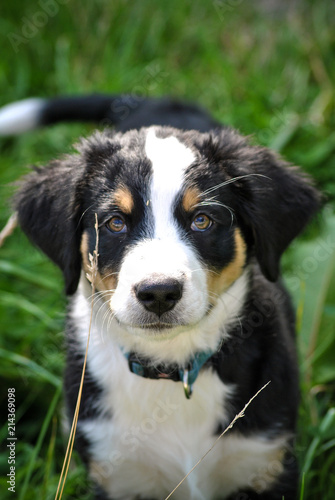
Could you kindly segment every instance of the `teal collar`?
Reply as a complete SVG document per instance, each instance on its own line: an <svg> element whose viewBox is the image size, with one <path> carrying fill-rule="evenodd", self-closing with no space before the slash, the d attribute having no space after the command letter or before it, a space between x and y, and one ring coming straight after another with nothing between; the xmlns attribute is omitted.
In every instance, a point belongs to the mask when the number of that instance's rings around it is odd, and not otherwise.
<svg viewBox="0 0 335 500"><path fill-rule="evenodd" d="M162 364L154 366L146 359L139 357L135 352L125 353L125 356L128 361L128 365L131 372L144 378L157 379L164 379L176 381L182 381L186 398L190 399L192 392L192 387L198 376L201 369L216 351L203 351L194 355L193 359L188 363L186 367L180 368L177 364L171 365L166 365Z"/></svg>

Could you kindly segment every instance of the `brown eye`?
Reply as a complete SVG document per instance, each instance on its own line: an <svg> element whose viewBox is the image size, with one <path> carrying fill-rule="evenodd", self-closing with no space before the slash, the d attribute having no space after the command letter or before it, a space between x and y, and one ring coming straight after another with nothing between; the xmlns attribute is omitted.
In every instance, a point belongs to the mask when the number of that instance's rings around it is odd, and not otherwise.
<svg viewBox="0 0 335 500"><path fill-rule="evenodd" d="M108 221L107 225L108 229L112 231L114 233L124 233L127 231L127 227L122 217L118 216L114 216Z"/></svg>
<svg viewBox="0 0 335 500"><path fill-rule="evenodd" d="M194 231L200 231L200 232L208 230L212 225L212 221L209 217L204 214L198 214L193 220L191 225L191 229Z"/></svg>

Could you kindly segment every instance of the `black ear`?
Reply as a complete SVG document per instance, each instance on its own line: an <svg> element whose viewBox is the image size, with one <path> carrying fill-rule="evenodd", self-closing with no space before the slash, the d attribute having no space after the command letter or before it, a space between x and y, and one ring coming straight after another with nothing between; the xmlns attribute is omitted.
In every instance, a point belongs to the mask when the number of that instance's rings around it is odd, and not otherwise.
<svg viewBox="0 0 335 500"><path fill-rule="evenodd" d="M74 165L77 159L73 156L73 162L69 159L62 161L55 161L46 167L38 168L24 180L14 200L20 224L23 230L31 240L37 246L53 261L60 267L64 274L66 289L66 293L71 294L75 292L79 281L81 268L80 245L80 230L79 226L80 214L79 210L80 205L76 199L76 189L81 169L79 165Z"/></svg>
<svg viewBox="0 0 335 500"><path fill-rule="evenodd" d="M251 232L255 247L255 254L264 275L271 281L276 281L279 274L280 257L290 243L304 228L319 207L321 198L319 193L312 185L311 180L296 167L290 166L280 159L272 152L264 148L252 147L248 146L244 162L247 156L248 161L240 183L240 188L232 184L237 191L240 202L239 212L242 216L243 222Z"/></svg>

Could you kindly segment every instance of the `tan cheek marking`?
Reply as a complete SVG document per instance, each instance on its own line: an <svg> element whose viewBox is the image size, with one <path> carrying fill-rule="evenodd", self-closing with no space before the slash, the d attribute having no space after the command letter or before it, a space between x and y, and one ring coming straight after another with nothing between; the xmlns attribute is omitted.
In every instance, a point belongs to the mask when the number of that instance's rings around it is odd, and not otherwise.
<svg viewBox="0 0 335 500"><path fill-rule="evenodd" d="M246 245L241 234L239 229L235 229L235 255L233 261L230 263L219 273L209 270L207 273L207 285L210 296L210 303L216 303L215 297L219 296L235 282L242 273L246 260Z"/></svg>
<svg viewBox="0 0 335 500"><path fill-rule="evenodd" d="M120 186L113 194L113 200L123 213L127 214L131 213L134 207L134 201L132 196L128 188L124 186Z"/></svg>
<svg viewBox="0 0 335 500"><path fill-rule="evenodd" d="M107 298L111 298L111 297L115 290L117 285L117 280L116 276L111 269L109 273L105 276L103 275L98 272L97 274L96 285L96 289L99 291L106 291L110 292L110 294Z"/></svg>
<svg viewBox="0 0 335 500"><path fill-rule="evenodd" d="M197 187L190 187L185 191L182 202L183 207L186 212L190 212L199 202L201 199L201 194Z"/></svg>
<svg viewBox="0 0 335 500"><path fill-rule="evenodd" d="M82 257L82 263L83 269L85 273L89 273L90 263L89 265L88 252L89 254L88 247L88 235L85 231L82 236L81 244L80 246L80 250Z"/></svg>
<svg viewBox="0 0 335 500"><path fill-rule="evenodd" d="M117 285L117 279L115 275L111 269L106 276L102 275L99 271L97 274L95 286L98 291L107 291L114 292ZM90 276L91 272L91 268L89 258L88 234L83 232L80 248L82 259L83 270L84 270L86 276Z"/></svg>

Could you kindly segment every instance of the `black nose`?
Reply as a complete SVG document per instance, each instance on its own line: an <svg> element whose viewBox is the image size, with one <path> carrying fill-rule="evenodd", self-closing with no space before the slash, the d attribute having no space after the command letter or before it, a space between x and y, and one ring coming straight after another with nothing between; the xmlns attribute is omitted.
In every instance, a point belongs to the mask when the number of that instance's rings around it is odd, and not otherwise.
<svg viewBox="0 0 335 500"><path fill-rule="evenodd" d="M134 288L137 299L139 300L148 311L155 313L159 317L164 313L172 309L181 298L182 296L182 291L183 287L181 282L176 279L162 279L156 280L145 280L137 284Z"/></svg>

